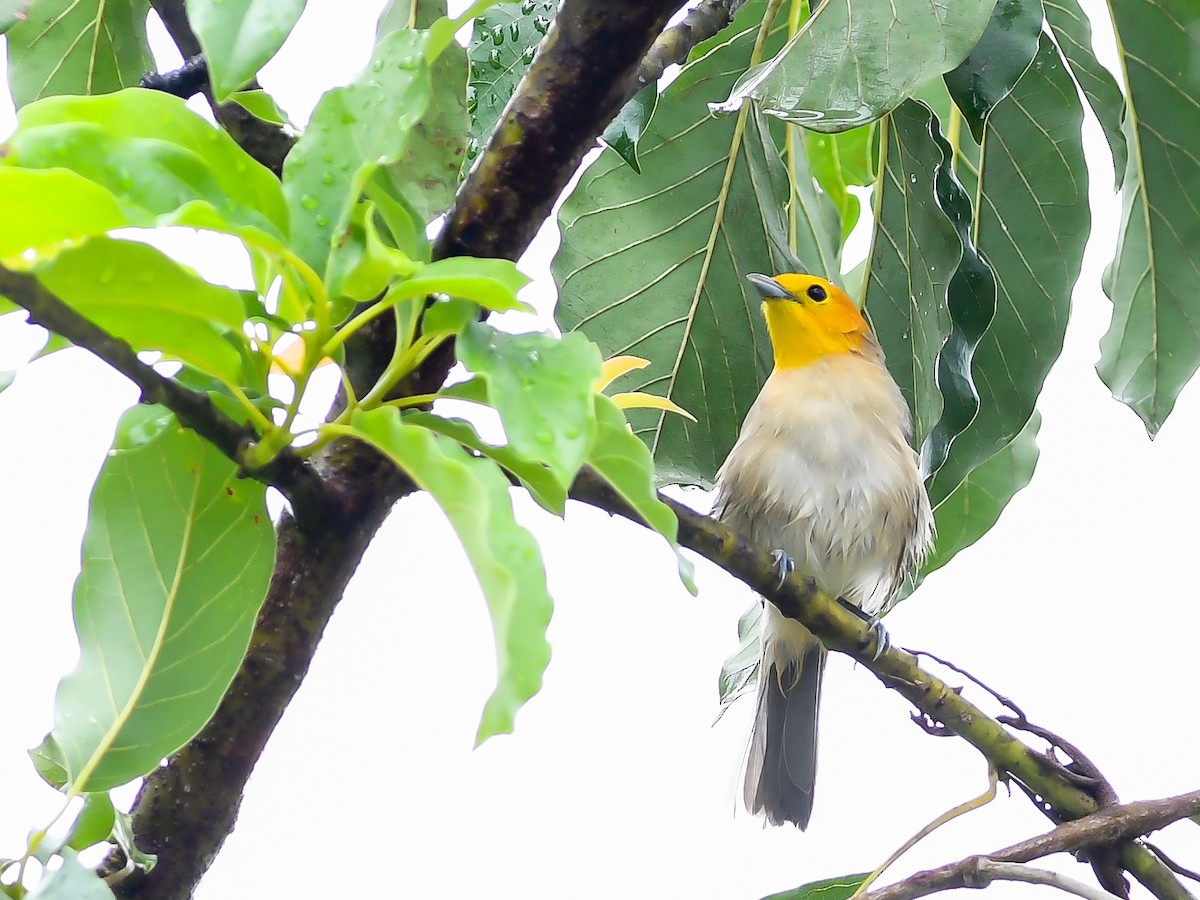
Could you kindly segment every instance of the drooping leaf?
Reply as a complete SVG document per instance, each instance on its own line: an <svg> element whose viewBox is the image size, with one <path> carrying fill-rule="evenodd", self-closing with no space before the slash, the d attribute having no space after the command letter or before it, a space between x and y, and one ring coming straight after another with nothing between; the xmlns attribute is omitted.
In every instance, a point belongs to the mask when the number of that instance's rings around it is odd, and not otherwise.
<svg viewBox="0 0 1200 900"><path fill-rule="evenodd" d="M470 70L468 93L468 109L471 115L472 144L468 154L472 158L491 135L505 106L534 58L537 46L548 31L557 12L558 0L524 0L520 3L498 3L476 19L471 40L468 47Z"/></svg>
<svg viewBox="0 0 1200 900"><path fill-rule="evenodd" d="M241 106L257 118L270 124L279 125L291 125L289 118L272 96L265 91L260 89L234 91L229 98Z"/></svg>
<svg viewBox="0 0 1200 900"><path fill-rule="evenodd" d="M110 796L104 792L85 794L83 807L72 825L66 845L76 851L80 851L107 839L111 833L115 824L115 809Z"/></svg>
<svg viewBox="0 0 1200 900"><path fill-rule="evenodd" d="M410 130L428 106L431 93L429 70L424 57L425 32L398 30L384 35L375 46L368 68L351 84L328 91L317 104L305 133L290 152L284 164L283 185L291 215L293 246L302 259L322 276L336 236L343 230L364 186L378 168L402 158Z"/></svg>
<svg viewBox="0 0 1200 900"><path fill-rule="evenodd" d="M456 442L404 421L396 409L382 408L353 415L351 431L389 457L438 502L457 533L480 582L492 618L499 671L497 687L486 704L477 735L477 744L496 734L512 732L516 711L539 690L551 652L544 636L553 608L536 539L514 519L507 479L493 461L471 456Z"/></svg>
<svg viewBox="0 0 1200 900"><path fill-rule="evenodd" d="M738 620L739 649L723 663L719 678L719 705L718 720L737 699L753 690L757 682L761 659L760 633L764 602L756 600Z"/></svg>
<svg viewBox="0 0 1200 900"><path fill-rule="evenodd" d="M186 7L189 21L199 40L207 62L213 92L218 102L224 102L237 90L256 77L260 68L276 54L298 20L306 5L306 0L187 0Z"/></svg>
<svg viewBox="0 0 1200 900"><path fill-rule="evenodd" d="M116 197L130 225L183 224L240 234L239 226L278 240L288 233L288 215L279 182L271 172L251 158L227 134L187 108L184 101L161 92L135 89L98 97L55 97L24 107L18 115L18 129L4 146L4 164L30 169L67 168L100 185Z"/></svg>
<svg viewBox="0 0 1200 900"><path fill-rule="evenodd" d="M962 112L976 140L981 141L985 119L993 107L1011 92L1013 87L1034 59L1043 23L1042 0L998 0L982 36L962 62L943 76L949 91Z"/></svg>
<svg viewBox="0 0 1200 900"><path fill-rule="evenodd" d="M223 333L241 338L244 305L237 291L205 282L199 275L148 244L97 237L80 246L62 252L57 258L34 269L39 280L50 290L103 330L128 342L136 351L156 350L196 368L231 381L237 381L242 359Z"/></svg>
<svg viewBox="0 0 1200 900"><path fill-rule="evenodd" d="M463 364L486 381L489 399L500 415L510 445L523 457L544 463L565 488L570 485L587 455L596 433L592 386L600 371L600 356L595 346L581 334L565 334L561 339L543 334L508 335L480 322L469 322L459 335L456 350Z"/></svg>
<svg viewBox="0 0 1200 900"><path fill-rule="evenodd" d="M684 585L694 596L697 592L692 562L682 555L678 543L678 521L669 507L661 501L654 488L654 462L644 444L631 433L624 415L611 399L602 395L594 395L596 420L596 438L588 453L587 463L639 516L646 525L664 537L676 553L679 576Z"/></svg>
<svg viewBox="0 0 1200 900"><path fill-rule="evenodd" d="M972 470L953 492L935 507L936 538L934 546L920 572L921 578L944 566L957 553L976 542L995 524L1003 510L1015 494L1027 486L1033 474L1039 454L1036 439L1040 424L1040 415L1035 411L1019 434L1002 450Z"/></svg>
<svg viewBox="0 0 1200 900"><path fill-rule="evenodd" d="M606 128L601 137L602 142L613 150L636 172L640 173L641 169L638 159L638 145L652 116L657 104L658 94L657 84L649 84L628 101L613 120Z"/></svg>
<svg viewBox="0 0 1200 900"><path fill-rule="evenodd" d="M1200 93L1200 72L1195 68L1196 34L1200 32L1200 6L1180 1L1154 3L1142 1L1111 6L1128 86L1128 115L1125 122L1129 152L1116 257L1104 275L1104 288L1115 307L1110 328L1102 340L1098 372L1115 397L1137 412L1152 438L1172 411L1179 392L1200 366L1200 269L1196 249L1200 234L1200 115L1195 99Z"/></svg>
<svg viewBox="0 0 1200 900"><path fill-rule="evenodd" d="M816 132L804 132L804 143L809 165L813 176L837 209L841 222L841 237L843 244L857 223L860 213L860 199L848 190L848 186L865 186L875 183L875 167L877 155L875 136L877 132L872 124L835 134L824 134Z"/></svg>
<svg viewBox="0 0 1200 900"><path fill-rule="evenodd" d="M953 441L948 458L928 485L934 505L946 498L972 469L1006 447L1028 421L1048 370L1061 351L1072 293L1090 226L1086 170L1080 133L1082 112L1074 86L1054 46L1043 36L1038 56L1008 97L999 103L988 118L979 164L979 204L975 211L975 243L996 275L996 312L974 355L972 370L979 397L979 411L969 426Z"/></svg>
<svg viewBox="0 0 1200 900"><path fill-rule="evenodd" d="M79 665L59 682L52 738L61 749L69 784L75 790L102 791L148 772L197 733L213 713L243 657L273 568L273 534L262 485L238 477L237 467L192 432L177 427L129 448L122 426L94 488L84 540L82 569L75 587L74 616L81 649Z"/></svg>
<svg viewBox="0 0 1200 900"><path fill-rule="evenodd" d="M787 244L788 230L783 211L789 199L788 176L765 121L756 116L711 118L707 104L723 95L749 60L766 4L752 0L738 12L728 36L703 46L664 93L640 145L641 176L631 170L614 152L607 151L586 171L561 210L562 245L551 266L559 292L558 316L563 329L580 329L596 341L605 357L631 353L651 361L631 388L666 396L698 418L698 424L661 412L631 411L630 424L652 450L661 479L710 485L772 363L756 291L745 280L746 273L793 271L795 266L822 273L836 263L837 220L831 209L817 222L813 215L822 208L810 178L797 187L814 195L799 201L803 214L796 229L806 241L793 258ZM781 45L786 28L774 27L767 47Z"/></svg>
<svg viewBox="0 0 1200 900"><path fill-rule="evenodd" d="M149 7L148 0L31 0L23 17L7 30L9 84L14 103L19 108L41 98L58 95L106 94L137 85L143 73L155 67L146 36L146 19Z"/></svg>
<svg viewBox="0 0 1200 900"><path fill-rule="evenodd" d="M997 0L963 0L953 3L917 0L898 5L890 0L847 0L821 3L780 54L741 76L726 102L714 107L721 112L734 112L747 100L755 100L767 114L800 124L815 131L838 132L876 120L899 105L918 86L958 65L981 37Z"/></svg>
<svg viewBox="0 0 1200 900"><path fill-rule="evenodd" d="M1093 50L1090 23L1078 0L1043 0L1046 17L1071 73L1084 95L1104 132L1112 154L1117 188L1121 187L1127 164L1128 150L1122 124L1125 114L1125 99L1112 73L1099 62Z"/></svg>

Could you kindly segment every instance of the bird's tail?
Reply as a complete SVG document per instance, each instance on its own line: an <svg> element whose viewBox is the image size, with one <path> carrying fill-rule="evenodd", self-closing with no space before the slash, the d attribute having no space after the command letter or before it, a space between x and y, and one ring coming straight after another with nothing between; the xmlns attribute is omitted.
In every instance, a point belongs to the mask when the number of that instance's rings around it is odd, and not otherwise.
<svg viewBox="0 0 1200 900"><path fill-rule="evenodd" d="M752 731L744 784L744 804L752 814L764 813L772 826L790 822L805 830L812 812L815 780L818 718L821 681L827 651L813 638L800 655L781 660L780 646L766 643L759 678L757 712Z"/></svg>

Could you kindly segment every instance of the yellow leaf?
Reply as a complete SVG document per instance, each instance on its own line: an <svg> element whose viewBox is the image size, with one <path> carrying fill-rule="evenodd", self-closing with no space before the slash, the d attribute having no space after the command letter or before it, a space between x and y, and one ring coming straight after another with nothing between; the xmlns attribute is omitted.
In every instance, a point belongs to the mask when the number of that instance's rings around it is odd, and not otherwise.
<svg viewBox="0 0 1200 900"><path fill-rule="evenodd" d="M662 410L680 415L694 422L697 421L694 416L674 402L667 398L643 392L626 392L612 395L610 399L621 409L645 408Z"/></svg>
<svg viewBox="0 0 1200 900"><path fill-rule="evenodd" d="M593 384L593 391L601 392L612 384L616 379L629 372L644 368L649 365L649 361L635 356L623 355L607 359L602 364L600 377Z"/></svg>

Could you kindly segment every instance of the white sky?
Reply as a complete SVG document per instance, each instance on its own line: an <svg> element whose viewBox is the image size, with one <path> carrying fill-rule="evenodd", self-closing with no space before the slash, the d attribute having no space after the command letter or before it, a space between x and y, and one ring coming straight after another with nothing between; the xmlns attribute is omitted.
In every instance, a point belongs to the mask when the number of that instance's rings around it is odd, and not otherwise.
<svg viewBox="0 0 1200 900"><path fill-rule="evenodd" d="M983 789L986 769L977 753L959 740L930 738L909 722L907 704L835 654L826 679L818 793L811 830L765 829L734 806L752 701L741 701L715 728L717 669L736 645L735 624L751 594L720 569L698 562L699 598L684 592L661 542L636 526L573 504L564 524L518 499L518 513L540 538L557 607L550 634L555 654L543 690L518 716L516 733L471 750L479 714L494 682L494 655L486 609L456 539L427 497L404 500L376 539L331 623L314 664L248 786L237 828L196 894L198 900L251 896L574 898L755 898L814 879L871 869L925 822ZM1084 748L1128 802L1196 789L1193 622L1200 396L1190 387L1153 445L1132 413L1114 402L1092 370L1111 309L1098 284L1113 245L1116 209L1107 195L1111 180L1103 165L1095 171L1096 234L1079 285L1066 348L1043 393L1042 456L1032 486L1015 499L994 530L931 579L886 620L895 643L948 656L1020 703L1032 718ZM50 727L56 682L75 662L70 603L88 494L120 411L136 399L131 386L77 350L29 367L0 398L0 466L6 515L0 517L5 647L0 659L5 714L0 719L0 855L19 855L26 831L54 814L58 796L39 781L24 755ZM304 120L322 89L350 79L369 52L377 4L313 3L264 81L295 119ZM1045 830L1048 825L1019 794L945 828L899 863L897 874L995 848ZM1195 867L1196 825L1184 822L1160 836L1163 846ZM1006 884L990 889L991 897L1031 897L1036 888ZM545 251L524 269L545 282ZM1086 881L1088 870L1066 859L1058 867ZM205 268L229 276L217 254ZM1098 131L1089 124L1091 146L1103 149Z"/></svg>

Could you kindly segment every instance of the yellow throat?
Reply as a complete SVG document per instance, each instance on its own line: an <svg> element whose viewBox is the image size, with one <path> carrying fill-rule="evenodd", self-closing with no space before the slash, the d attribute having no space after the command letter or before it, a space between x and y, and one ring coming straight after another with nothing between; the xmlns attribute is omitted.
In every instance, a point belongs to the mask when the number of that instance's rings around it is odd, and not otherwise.
<svg viewBox="0 0 1200 900"><path fill-rule="evenodd" d="M840 289L823 278L805 274L782 274L771 278L761 275L749 275L749 279L763 297L763 310L774 353L775 368L780 369L804 367L828 355L860 352L873 343L868 324L848 296Z"/></svg>

